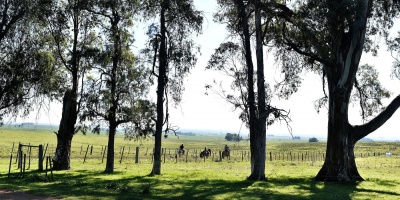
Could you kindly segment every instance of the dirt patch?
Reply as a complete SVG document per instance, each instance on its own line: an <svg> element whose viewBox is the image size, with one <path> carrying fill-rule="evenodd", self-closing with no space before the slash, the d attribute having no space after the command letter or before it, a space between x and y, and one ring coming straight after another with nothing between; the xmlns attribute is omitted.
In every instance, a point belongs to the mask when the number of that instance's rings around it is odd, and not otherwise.
<svg viewBox="0 0 400 200"><path fill-rule="evenodd" d="M41 196L20 192L12 191L0 190L0 200L9 200L7 199L14 200L54 200L59 199L54 197Z"/></svg>

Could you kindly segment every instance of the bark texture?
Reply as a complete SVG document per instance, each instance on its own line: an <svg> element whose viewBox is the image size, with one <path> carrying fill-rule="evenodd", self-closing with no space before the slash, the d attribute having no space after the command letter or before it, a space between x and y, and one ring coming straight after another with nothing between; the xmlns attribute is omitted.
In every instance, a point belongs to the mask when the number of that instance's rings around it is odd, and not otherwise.
<svg viewBox="0 0 400 200"><path fill-rule="evenodd" d="M115 144L114 146L115 140L116 126L115 121L112 125L111 123L109 127L107 153L106 167L104 173L113 173L114 171L114 162L115 158L114 153Z"/></svg>
<svg viewBox="0 0 400 200"><path fill-rule="evenodd" d="M77 51L79 28L79 16L77 11L75 9L73 17L73 44L72 51L71 64L70 68L66 67L71 73L72 77L72 88L64 93L63 104L62 116L59 127L59 130L57 134L57 146L55 155L53 158L54 166L52 167L56 170L66 170L70 169L70 163L71 147L72 139L75 133L75 126L77 119L78 112L79 112L77 108L78 104L77 99L78 75L79 64Z"/></svg>
<svg viewBox="0 0 400 200"><path fill-rule="evenodd" d="M170 1L167 0L162 3L160 15L161 35L161 39L159 53L159 72L158 76L157 99L157 116L156 127L155 138L154 159L152 171L149 175L161 175L161 154L162 132L164 120L164 96L165 86L167 78L166 76L167 62L166 41L166 37L165 12Z"/></svg>
<svg viewBox="0 0 400 200"><path fill-rule="evenodd" d="M74 129L77 117L77 112L76 93L70 90L65 92L63 100L63 106L62 117L60 123L59 130L57 134L57 145L55 155L52 159L53 161L53 170L66 170L70 169L70 162L71 146L72 140L74 133Z"/></svg>
<svg viewBox="0 0 400 200"><path fill-rule="evenodd" d="M266 152L266 119L267 117L266 106L264 74L263 51L262 36L261 17L260 0L254 0L255 14L256 41L257 76L257 89L258 97L257 101L258 107L258 113L257 124L255 124L256 132L249 136L254 138L251 145L251 157L252 169L251 174L247 179L254 180L266 180L265 174Z"/></svg>
<svg viewBox="0 0 400 200"><path fill-rule="evenodd" d="M339 182L356 181L362 181L363 179L358 172L354 155L354 145L360 138L355 138L354 128L348 123L348 109L351 93L355 80L365 40L366 26L367 20L368 0L363 0L358 2L360 8L350 29L348 32L334 33L332 34L340 35L341 41L338 46L333 46L332 52L334 57L334 64L325 65L323 70L325 72L328 84L329 94L328 131L328 136L325 161L321 169L315 179L321 181Z"/></svg>
<svg viewBox="0 0 400 200"><path fill-rule="evenodd" d="M326 158L322 168L316 176L316 180L323 181L343 182L350 181L362 181L363 179L358 172L354 155L354 146L356 142L352 134L353 130L352 126L348 123L348 108L350 93L343 95L339 94L346 92L337 90L336 94L329 94L334 97L329 99L328 139L326 153Z"/></svg>
<svg viewBox="0 0 400 200"><path fill-rule="evenodd" d="M244 40L243 45L245 49L245 57L247 68L248 105L250 133L251 170L251 175L247 178L250 180L265 180L265 160L266 138L266 126L265 121L266 117L265 108L265 94L262 50L261 27L260 9L256 8L257 16L255 20L257 29L256 35L257 39L257 46L256 50L257 56L257 64L258 74L257 78L258 82L258 89L259 97L258 95L259 116L258 118L256 113L257 109L255 100L254 83L254 66L252 60L251 44L250 42L251 38L250 35L246 10L243 0L234 0L238 11ZM262 116L262 119L259 117Z"/></svg>

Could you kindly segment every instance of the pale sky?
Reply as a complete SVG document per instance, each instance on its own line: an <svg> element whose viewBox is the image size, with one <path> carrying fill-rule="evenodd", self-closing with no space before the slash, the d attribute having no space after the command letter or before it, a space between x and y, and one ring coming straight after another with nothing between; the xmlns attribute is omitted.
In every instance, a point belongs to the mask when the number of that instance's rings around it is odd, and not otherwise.
<svg viewBox="0 0 400 200"><path fill-rule="evenodd" d="M186 80L182 103L177 109L170 108L170 113L171 117L170 122L184 129L196 129L219 130L224 133L226 131L235 132L239 131L242 123L238 118L238 112L232 112L232 106L226 102L217 95L210 92L208 96L204 95L205 91L205 84L211 84L214 77L221 80L219 73L204 69L210 57L210 56L221 42L228 41L225 25L219 24L215 24L212 19L212 13L215 12L216 4L216 0L194 0L198 9L204 11L206 19L203 25L203 33L194 40L201 45L201 53L196 66ZM289 110L292 121L290 124L294 135L298 135L313 136L322 138L326 138L327 130L327 110L322 108L319 114L315 111L313 102L323 96L321 78L315 74L308 73L303 76L304 80L299 91L286 101L275 98L272 102L273 106ZM363 53L361 64L367 64L374 65L379 72L379 77L383 86L392 92L392 97L388 100L383 101L386 105L395 97L399 94L400 81L396 79L391 79L390 74L393 59L387 51L385 46L381 44L381 49L376 57ZM381 128L368 136L371 138L400 138L400 133L397 122L400 123L400 110L398 110ZM58 124L61 117L61 105L53 105L48 112L40 114L40 119L36 122L45 123ZM280 75L279 70L274 64L272 56L265 56L265 65L266 81L273 84L274 80L279 80ZM290 136L285 123L277 123L268 127L267 134L277 134ZM359 115L359 106L350 107L349 119L353 125L362 124L361 118ZM145 39L144 33L140 31L136 31L136 46L140 49L140 42ZM151 92L151 99L156 100L156 90L154 86ZM243 126L240 133L246 133L249 131ZM32 122L34 112L29 118L24 120ZM396 30L400 31L400 24L396 23Z"/></svg>

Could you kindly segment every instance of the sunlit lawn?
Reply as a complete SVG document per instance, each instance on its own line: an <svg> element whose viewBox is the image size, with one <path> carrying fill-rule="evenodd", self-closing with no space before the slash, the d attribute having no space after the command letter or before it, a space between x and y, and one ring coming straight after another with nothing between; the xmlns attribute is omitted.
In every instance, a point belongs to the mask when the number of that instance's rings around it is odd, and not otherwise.
<svg viewBox="0 0 400 200"><path fill-rule="evenodd" d="M324 143L311 144L302 142L269 142L268 152L278 152L282 151L281 155L285 154L285 160L268 160L266 170L268 181L264 182L257 182L247 181L246 177L250 174L250 164L247 156L242 156L243 152L248 150L248 145L245 141L238 144L228 143L236 154L229 161L225 160L219 161L218 155L205 161L195 157L194 151L202 149L206 146L217 152L222 149L225 142L222 136L216 137L171 137L163 142L163 147L167 149L165 163L162 164L162 176L148 177L152 167L151 155L152 139L139 142L127 141L117 137L116 145L115 174L104 174L105 162L101 162L101 146L106 144L107 138L103 136L89 135L85 136L77 135L73 141L73 150L71 170L65 171L54 171L54 182L45 181L45 172L37 172L37 162L32 155L31 169L26 171L25 178L18 178L19 172L13 158L11 178L7 178L12 143L48 144L54 148L55 144L55 135L50 133L29 133L1 130L0 152L1 156L0 171L0 188L11 190L21 190L31 193L52 196L67 199L378 199L399 199L400 193L400 157L370 156L375 152L384 152L390 149L394 152L398 151L398 143L370 143L373 147L367 148L368 143L361 143L358 147L364 156L357 156L357 163L360 173L367 180L359 183L329 183L317 182L312 179L320 168L323 162L317 159L313 160L301 161L298 155L307 152L324 152ZM182 142L189 149L188 162L184 156L175 160L174 151ZM83 160L87 145L94 145L93 155L88 155L84 164ZM139 163L134 163L134 149L136 145L140 147L140 156ZM120 149L125 145L125 153L120 164ZM286 156L293 153L292 161ZM52 152L49 147L47 156ZM128 155L128 147L132 147ZM51 178L48 172L47 179Z"/></svg>

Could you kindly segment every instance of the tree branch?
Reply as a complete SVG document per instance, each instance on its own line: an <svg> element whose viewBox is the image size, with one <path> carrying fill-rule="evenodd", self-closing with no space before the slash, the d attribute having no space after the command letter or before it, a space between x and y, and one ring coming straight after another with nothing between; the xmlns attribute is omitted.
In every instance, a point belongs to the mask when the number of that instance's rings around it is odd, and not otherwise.
<svg viewBox="0 0 400 200"><path fill-rule="evenodd" d="M362 87L361 89L357 80L357 78L355 79L355 83L354 85L357 90L358 91L360 96L359 99L360 97L359 101L361 109L362 115L363 120L365 120L365 111L363 101L363 97L364 99L365 95L362 89Z"/></svg>
<svg viewBox="0 0 400 200"><path fill-rule="evenodd" d="M153 44L154 42L154 55L153 59L152 72L151 72L154 76L158 77L157 73L156 75L154 68L155 69L156 62L157 58L158 45L158 41L157 40L158 36L156 34L156 38L152 40L154 40Z"/></svg>
<svg viewBox="0 0 400 200"><path fill-rule="evenodd" d="M304 56L306 56L312 59L313 60L320 62L322 64L327 65L329 66L328 62L327 62L318 56L312 53L301 50L298 46L287 37L286 32L286 25L284 25L283 30L283 35L282 33L283 38L286 42L288 46L294 50L296 52Z"/></svg>
<svg viewBox="0 0 400 200"><path fill-rule="evenodd" d="M373 119L367 123L363 125L357 125L353 127L353 133L354 141L357 141L366 136L380 127L393 115L400 106L400 95L398 95L387 107L386 109Z"/></svg>
<svg viewBox="0 0 400 200"><path fill-rule="evenodd" d="M7 15L8 7L9 7L8 2L5 2L5 5L4 10L2 15L2 19L0 33L0 41L4 38L10 28L21 18L22 18L25 13L25 10L23 10L19 12L14 17L13 15L8 23L6 23L7 19ZM4 31L3 29L4 27Z"/></svg>

